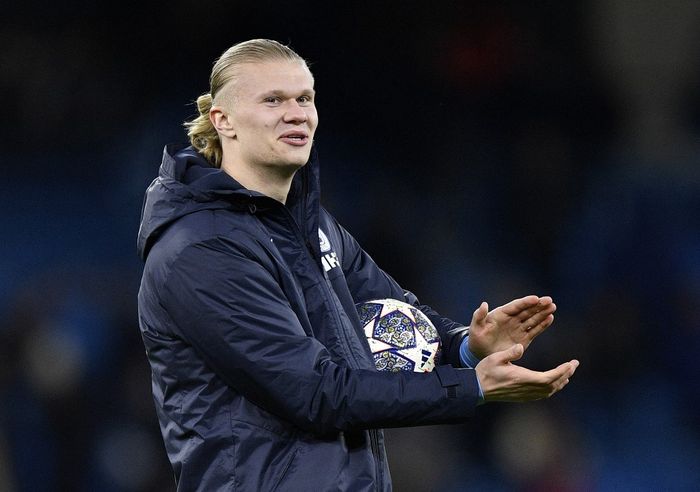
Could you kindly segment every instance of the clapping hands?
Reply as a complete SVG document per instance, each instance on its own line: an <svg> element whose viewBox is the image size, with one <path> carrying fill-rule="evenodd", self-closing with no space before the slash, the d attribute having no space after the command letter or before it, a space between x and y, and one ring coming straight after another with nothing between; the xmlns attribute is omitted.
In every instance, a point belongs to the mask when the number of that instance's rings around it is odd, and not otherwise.
<svg viewBox="0 0 700 492"><path fill-rule="evenodd" d="M503 401L520 402L548 398L565 387L580 363L575 359L564 363L553 369L542 372L527 369L511 363L521 358L525 350L535 338L542 333L553 323L556 306L550 297L540 297L532 295L511 302L488 312L488 304L483 302L474 313L470 327L469 348L474 355L482 359L476 367L476 372L486 401Z"/></svg>

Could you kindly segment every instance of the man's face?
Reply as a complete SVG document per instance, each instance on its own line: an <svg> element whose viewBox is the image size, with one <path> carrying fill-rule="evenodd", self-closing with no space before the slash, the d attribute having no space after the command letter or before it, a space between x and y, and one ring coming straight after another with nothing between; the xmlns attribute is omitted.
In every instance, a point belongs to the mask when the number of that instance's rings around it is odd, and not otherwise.
<svg viewBox="0 0 700 492"><path fill-rule="evenodd" d="M224 107L229 111L229 120L233 128L233 135L230 148L231 155L225 156L226 160L237 166L242 165L250 168L269 167L285 167L296 170L308 161L318 118L314 102L314 80L307 67L301 62L281 60L240 65L236 70L237 76L225 90L230 91L226 96L227 101Z"/></svg>

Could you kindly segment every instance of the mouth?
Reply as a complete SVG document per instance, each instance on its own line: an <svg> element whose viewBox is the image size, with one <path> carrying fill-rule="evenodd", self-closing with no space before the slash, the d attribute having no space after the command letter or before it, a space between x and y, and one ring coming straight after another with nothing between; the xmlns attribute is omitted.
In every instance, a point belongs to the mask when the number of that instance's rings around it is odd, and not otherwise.
<svg viewBox="0 0 700 492"><path fill-rule="evenodd" d="M284 133L278 138L283 142L293 146L302 146L306 145L309 141L309 137L306 132L297 130L293 130Z"/></svg>

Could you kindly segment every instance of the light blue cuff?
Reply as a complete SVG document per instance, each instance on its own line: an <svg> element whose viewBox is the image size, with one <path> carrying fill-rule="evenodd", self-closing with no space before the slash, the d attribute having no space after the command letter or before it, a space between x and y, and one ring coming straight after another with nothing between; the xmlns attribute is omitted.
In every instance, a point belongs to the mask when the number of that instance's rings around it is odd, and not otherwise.
<svg viewBox="0 0 700 492"><path fill-rule="evenodd" d="M475 368L481 360L478 358L469 350L468 343L469 336L467 335L461 343L459 352L460 356L460 360L463 366L470 368ZM477 383L479 392L479 399L477 404L484 404L484 395L477 374L476 379Z"/></svg>
<svg viewBox="0 0 700 492"><path fill-rule="evenodd" d="M460 347L460 360L463 366L470 368L475 368L481 360L473 354L469 349L468 345L469 335L467 335L462 341Z"/></svg>

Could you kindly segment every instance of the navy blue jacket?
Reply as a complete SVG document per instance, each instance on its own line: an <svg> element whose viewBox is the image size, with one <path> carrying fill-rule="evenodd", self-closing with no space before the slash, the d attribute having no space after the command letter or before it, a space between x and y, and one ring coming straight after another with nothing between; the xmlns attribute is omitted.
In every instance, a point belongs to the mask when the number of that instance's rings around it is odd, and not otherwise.
<svg viewBox="0 0 700 492"><path fill-rule="evenodd" d="M244 188L222 170L212 167L191 147L167 146L159 175L147 190L138 242L139 253L146 262L138 298L140 328L152 371L152 387L161 430L180 491L355 490L391 490L381 428L459 422L472 415L479 392L473 370L452 368L459 365L458 350L467 328L439 316L386 275L319 203L318 164L315 155L295 176L286 205ZM420 307L435 322L443 341L442 364L430 373L384 373L376 371L354 304L376 298L399 298Z"/></svg>

